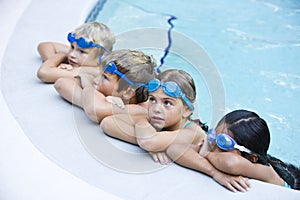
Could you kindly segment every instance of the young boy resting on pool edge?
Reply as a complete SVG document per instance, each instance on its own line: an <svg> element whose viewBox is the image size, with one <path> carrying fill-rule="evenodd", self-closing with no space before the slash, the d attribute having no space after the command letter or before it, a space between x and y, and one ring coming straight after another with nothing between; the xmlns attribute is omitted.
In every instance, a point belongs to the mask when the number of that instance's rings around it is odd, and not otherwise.
<svg viewBox="0 0 300 200"><path fill-rule="evenodd" d="M40 55L43 60L43 63L39 69L37 73L38 78L44 82L51 83L55 82L58 78L63 77L73 77L79 73L80 69L82 74L83 72L95 74L99 73L98 68L96 68L99 56L101 56L107 52L112 50L115 39L113 32L104 24L97 22L89 22L84 24L83 24L77 28L72 32L69 33L67 38L70 43L70 46L64 44L53 42L43 42L38 45L38 51Z"/></svg>
<svg viewBox="0 0 300 200"><path fill-rule="evenodd" d="M59 94L65 99L75 105L84 109L89 118L93 121L99 123L103 118L113 114L124 113L128 113L141 114L146 113L145 105L148 98L147 88L145 86L149 81L155 77L155 70L156 64L153 58L139 51L124 49L109 52L106 56L101 59L100 64L101 73L95 78L89 75L82 75L72 78L61 78L56 81L54 85ZM126 104L123 106L114 105L116 101L111 101L108 97L112 97L120 97L121 101L121 104Z"/></svg>

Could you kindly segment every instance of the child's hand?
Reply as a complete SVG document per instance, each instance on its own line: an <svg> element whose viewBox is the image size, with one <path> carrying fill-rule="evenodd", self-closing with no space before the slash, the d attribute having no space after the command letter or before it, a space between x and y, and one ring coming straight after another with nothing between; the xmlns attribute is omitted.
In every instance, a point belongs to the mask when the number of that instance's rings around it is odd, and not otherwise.
<svg viewBox="0 0 300 200"><path fill-rule="evenodd" d="M106 97L106 101L112 103L112 104L117 106L123 109L125 108L125 106L123 101L120 97L108 96Z"/></svg>
<svg viewBox="0 0 300 200"><path fill-rule="evenodd" d="M65 69L69 71L73 69L72 65L63 63L59 65L58 68L61 69Z"/></svg>
<svg viewBox="0 0 300 200"><path fill-rule="evenodd" d="M164 165L171 163L172 161L168 156L166 153L167 152L149 152L149 153L152 157L155 162L159 162L161 164L166 164Z"/></svg>
<svg viewBox="0 0 300 200"><path fill-rule="evenodd" d="M210 152L213 146L213 144L212 144L208 141L207 136L203 139L203 140L200 145L201 145L201 150L200 148L199 154L203 157L205 157L206 156L208 152Z"/></svg>
<svg viewBox="0 0 300 200"><path fill-rule="evenodd" d="M236 176L227 174L220 172L216 173L215 173L213 177L215 181L222 185L228 189L233 192L239 191L241 192L245 192L249 190L250 186L250 184L247 178L240 176Z"/></svg>

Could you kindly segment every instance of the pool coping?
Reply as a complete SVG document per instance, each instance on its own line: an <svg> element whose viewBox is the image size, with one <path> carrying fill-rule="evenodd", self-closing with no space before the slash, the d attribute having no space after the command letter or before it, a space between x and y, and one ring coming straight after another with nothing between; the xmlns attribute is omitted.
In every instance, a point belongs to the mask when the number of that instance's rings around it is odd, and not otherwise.
<svg viewBox="0 0 300 200"><path fill-rule="evenodd" d="M4 187L0 188L1 199L29 199L64 199L68 198L77 199L92 199L107 198L105 199L119 198L115 195L107 192L88 183L59 166L39 151L31 142L24 133L21 127L15 119L6 102L1 91L0 99L1 121L1 127L5 127L3 133L0 134L1 148L0 154L1 160L0 171L5 173L1 174L0 182ZM56 15L60 15L54 19L50 17L44 19L43 23L51 23L54 27L58 27L61 32L70 28L64 27L58 23L68 23L68 26L74 27L82 22L86 13L82 11L82 6L79 0L73 1L72 10L81 13L80 18L72 19L64 17L67 11L63 12L59 12L59 7L69 7L69 1L64 0L50 4L45 2L43 3L34 0L27 3L33 8L37 9L44 5L49 9L57 10ZM284 188L267 184L257 181L252 181L253 187L259 187L247 193L238 195L230 194L230 199L252 199L255 197L269 195L264 199L295 199L300 196L300 192L290 191ZM44 38L51 38L63 39L60 33L53 36L53 32L43 30ZM85 1L88 6L84 8L87 10L96 2L94 0ZM18 19L16 19L16 25L14 30L8 36L12 35L23 24L18 24ZM210 196L209 191L202 192L198 196L194 196L194 198L201 196ZM11 37L6 44L9 45L12 39ZM2 72L2 66L6 64L1 62L1 74ZM23 10L27 10L27 5L25 4ZM3 57L8 56L5 51ZM25 53L21 56L30 56ZM218 185L215 183L217 192ZM22 16L22 8L21 10L20 17ZM291 194L287 198L287 193ZM14 148L17 144L18 148ZM58 25L53 24L56 22Z"/></svg>

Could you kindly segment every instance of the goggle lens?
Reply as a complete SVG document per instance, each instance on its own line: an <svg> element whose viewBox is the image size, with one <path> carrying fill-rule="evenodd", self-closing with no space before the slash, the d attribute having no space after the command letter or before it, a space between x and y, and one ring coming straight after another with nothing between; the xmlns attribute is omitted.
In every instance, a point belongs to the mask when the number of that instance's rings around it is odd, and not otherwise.
<svg viewBox="0 0 300 200"><path fill-rule="evenodd" d="M114 73L117 69L117 68L115 64L116 63L111 62L109 63L105 66L104 71L112 74L116 74Z"/></svg>
<svg viewBox="0 0 300 200"><path fill-rule="evenodd" d="M240 151L246 152L250 154L252 153L252 151L243 146L237 144L237 143L233 138L228 135L223 133L219 133L217 136L216 133L215 129L211 129L207 132L208 136L208 140L211 144L212 143L215 141L217 146L221 149L226 151L231 150L237 149Z"/></svg>
<svg viewBox="0 0 300 200"><path fill-rule="evenodd" d="M183 101L193 110L195 109L190 101L182 91L178 85L174 82L165 82L167 83L162 82L157 79L152 79L148 84L148 90L149 92L153 92L160 88L161 85L163 89L163 90L168 96L178 98L182 98Z"/></svg>
<svg viewBox="0 0 300 200"><path fill-rule="evenodd" d="M107 52L109 51L104 47L98 44L96 44L92 41L89 41L84 38L85 37L79 37L81 38L77 39L74 33L70 32L67 37L69 42L71 43L76 42L76 43L79 47L84 49L89 48L101 48L105 50Z"/></svg>

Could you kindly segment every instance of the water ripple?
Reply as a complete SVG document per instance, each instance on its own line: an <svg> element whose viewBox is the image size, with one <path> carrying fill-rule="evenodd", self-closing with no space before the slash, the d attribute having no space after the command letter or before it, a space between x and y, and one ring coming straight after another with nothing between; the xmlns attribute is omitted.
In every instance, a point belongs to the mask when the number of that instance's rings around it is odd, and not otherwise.
<svg viewBox="0 0 300 200"><path fill-rule="evenodd" d="M260 75L272 81L275 85L282 86L289 89L294 90L300 90L300 76L296 74L292 74L279 72L274 72L260 71Z"/></svg>
<svg viewBox="0 0 300 200"><path fill-rule="evenodd" d="M300 39L287 40L271 39L268 37L258 36L233 28L226 28L224 32L235 34L240 42L243 41L248 44L244 46L251 47L255 47L255 49L260 50L289 47L296 47L300 45ZM290 30L291 29L299 29L299 27L289 25Z"/></svg>

